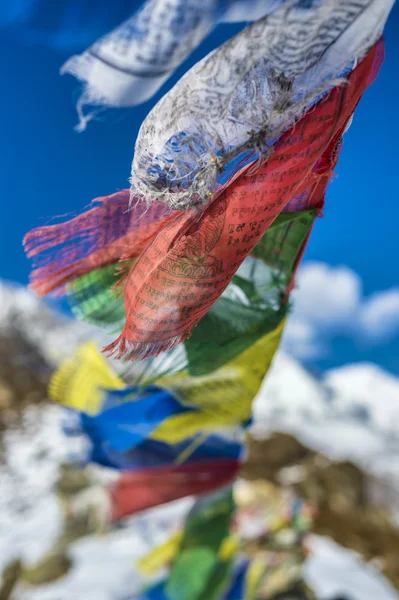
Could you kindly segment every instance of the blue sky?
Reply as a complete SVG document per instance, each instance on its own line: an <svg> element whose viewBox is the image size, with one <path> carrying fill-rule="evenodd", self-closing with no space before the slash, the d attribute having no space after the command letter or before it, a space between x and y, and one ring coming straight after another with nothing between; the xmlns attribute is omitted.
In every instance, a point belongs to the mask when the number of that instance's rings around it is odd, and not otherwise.
<svg viewBox="0 0 399 600"><path fill-rule="evenodd" d="M352 127L346 136L335 179L329 188L324 218L317 222L305 258L311 262L306 269L298 298L296 342L305 349L296 353L315 369L324 368L354 361L373 361L399 375L399 311L395 289L399 295L398 227L399 207L397 186L399 125L397 110L399 94L399 42L398 38L399 8L396 4L385 31L387 57L377 82L367 91L356 113ZM72 129L77 122L75 104L80 87L72 77L59 77L59 68L68 56L50 48L28 45L8 39L0 33L0 68L3 86L0 102L0 176L3 198L0 243L0 277L27 283L29 266L22 249L21 240L27 230L47 222L53 216L79 212L92 198L127 187L134 144L140 124L151 107L188 67L235 32L236 26L220 26L151 102L133 109L111 112L101 121L92 122L82 135ZM316 301L314 282L327 291L321 302L325 308L325 316L314 319L303 307ZM376 297L379 292L388 293L389 299Z"/></svg>

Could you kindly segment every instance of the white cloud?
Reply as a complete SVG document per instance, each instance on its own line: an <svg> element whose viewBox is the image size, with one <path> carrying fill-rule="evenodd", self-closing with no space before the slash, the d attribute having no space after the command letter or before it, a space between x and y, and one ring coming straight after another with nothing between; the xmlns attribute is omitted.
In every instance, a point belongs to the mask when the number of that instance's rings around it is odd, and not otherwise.
<svg viewBox="0 0 399 600"><path fill-rule="evenodd" d="M378 340L384 340L394 337L399 331L399 288L393 288L386 291L376 293L366 302L361 314L360 322L364 330L369 336Z"/></svg>
<svg viewBox="0 0 399 600"><path fill-rule="evenodd" d="M292 295L294 307L287 326L283 342L284 349L299 358L307 360L328 355L330 341L337 335L355 338L365 343L384 343L395 337L399 331L399 288L378 292L367 298L363 296L361 279L354 271L344 266L334 267L320 262L308 262L299 270L296 288Z"/></svg>
<svg viewBox="0 0 399 600"><path fill-rule="evenodd" d="M352 320L356 314L361 300L361 280L355 273L348 268L342 266L334 268L324 263L317 263L309 262L304 265L298 275L296 289L293 294L293 298L296 316L314 325L329 329L344 326Z"/></svg>
<svg viewBox="0 0 399 600"><path fill-rule="evenodd" d="M328 349L323 341L315 335L315 329L309 321L293 316L291 316L285 329L283 341L283 348L293 356L306 360L310 360L324 356L328 353Z"/></svg>

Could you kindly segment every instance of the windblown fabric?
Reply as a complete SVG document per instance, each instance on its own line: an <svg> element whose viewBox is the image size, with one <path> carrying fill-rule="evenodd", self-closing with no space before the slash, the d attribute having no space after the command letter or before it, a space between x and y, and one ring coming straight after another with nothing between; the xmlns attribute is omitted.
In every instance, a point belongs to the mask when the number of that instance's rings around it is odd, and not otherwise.
<svg viewBox="0 0 399 600"><path fill-rule="evenodd" d="M84 111L85 105L124 106L134 106L146 101L154 95L170 76L220 21L229 22L255 20L271 12L286 1L284 0L189 0L147 0L141 8L129 19L96 43L81 55L73 56L64 66L61 72L72 74L84 82L85 88L78 104L78 110L80 118L80 129L84 129L88 120L92 117L92 113Z"/></svg>
<svg viewBox="0 0 399 600"><path fill-rule="evenodd" d="M162 569L163 569L172 563L176 556L183 537L184 531L177 531L163 544L157 547L139 561L137 565L141 573L148 575L153 575ZM238 548L237 540L232 536L224 538L219 548L218 556L223 560L230 558Z"/></svg>
<svg viewBox="0 0 399 600"><path fill-rule="evenodd" d="M82 431L90 442L90 451L88 457L88 462L96 463L103 466L124 471L137 471L151 467L169 466L182 463L187 464L202 461L226 459L232 459L237 460L242 457L243 447L241 443L225 435L215 434L204 437L199 436L188 438L178 444L168 444L148 439L125 452L117 452L108 444L107 440L99 436L90 428L85 430L83 422Z"/></svg>
<svg viewBox="0 0 399 600"><path fill-rule="evenodd" d="M185 355L180 358L180 369L186 368L191 375L204 375L223 365L276 327L285 316L288 306L288 294L293 274L308 237L316 215L315 209L297 213L281 214L267 232L250 257L246 259L226 291L195 328L192 337L185 342ZM115 332L122 330L125 318L123 299L120 292L112 287L120 280L119 265L111 265L87 274L67 284L67 299L77 318ZM164 365L161 360L158 370L152 362L151 374L160 376ZM168 362L176 368L178 360L171 357Z"/></svg>
<svg viewBox="0 0 399 600"><path fill-rule="evenodd" d="M98 198L93 201L94 207L82 214L64 223L35 228L24 237L24 244L28 257L34 258L34 269L31 276L31 287L40 295L45 295L60 288L68 282L95 269L139 256L153 240L162 227L175 218L175 213L170 213L162 203L147 204L144 199L137 198L133 210L129 211L129 194L126 190L109 196Z"/></svg>
<svg viewBox="0 0 399 600"><path fill-rule="evenodd" d="M142 193L149 201L158 198L177 210L207 204L209 194L215 193L216 183L221 183L239 171L242 161L253 160L270 151L276 140L296 122L306 110L359 60L363 57L380 36L393 0L321 0L309 2L297 1L283 4L278 10L254 23L194 66L159 102L143 122L135 146L131 178L131 194Z"/></svg>
<svg viewBox="0 0 399 600"><path fill-rule="evenodd" d="M156 435L157 429L171 419L176 419L183 414L196 412L196 408L183 405L174 398L172 394L156 386L150 386L141 392L134 388L128 387L122 390L108 390L108 396L113 395L113 405L94 415L89 415L83 412L80 415L83 427L86 432L91 432L89 437L96 437L101 439L114 451L124 453L144 441L148 437ZM189 437L187 435L182 434L182 438Z"/></svg>
<svg viewBox="0 0 399 600"><path fill-rule="evenodd" d="M135 260L121 265L123 280L124 300L126 318L122 334L110 349L119 357L147 357L168 349L189 338L196 324L210 311L208 320L218 308L216 302L226 289L246 257L252 252L259 258L263 239L268 255L266 262L270 263L277 248L270 243L277 231L267 230L281 212L289 213L322 208L326 186L336 163L341 136L365 88L377 73L382 57L382 44L378 44L349 76L348 84L334 88L289 131L276 144L272 155L258 169L244 168L239 176L222 187L202 215L186 211L167 211L163 203L146 203L138 198L132 210L128 211L129 196L126 191L100 200L97 206L69 222L35 229L26 236L25 243L28 254L35 259L35 268L32 274L32 287L42 295L66 285L74 306L84 306L94 313L94 321L101 319L95 312L96 303L104 287L97 288L92 296L92 283L97 286L102 276L113 278L112 269L99 275L95 270L122 261ZM287 230L300 232L298 241L306 229L303 225L279 225L282 253L288 251L284 235ZM269 318L269 331L282 317L287 303L281 302L279 315L258 310L258 319ZM206 321L187 345L189 356L201 348ZM109 305L110 315L119 315L115 323L120 325L120 306ZM110 287L104 294L116 296ZM260 336L268 331L259 327ZM94 273L80 281L76 278ZM233 327L230 338L237 337ZM287 278L291 275L287 270L282 274ZM240 309L241 316L250 311ZM300 251L295 258L296 265L300 257ZM311 212L307 224L310 230Z"/></svg>
<svg viewBox="0 0 399 600"><path fill-rule="evenodd" d="M184 372L157 378L157 385L141 387L125 386L113 389L96 388L97 374L94 370L90 379L88 369L91 365L77 365L75 360L71 359L54 375L50 388L51 396L80 411L81 425L89 438L94 439L96 446L106 445L108 451L125 454L148 438L173 445L199 434L207 436L221 428L247 425L251 416L252 403L269 368L279 343L283 327L282 322L279 327L262 338L234 359L208 375L193 377ZM83 379L82 372L86 379L80 397L78 386ZM88 397L88 391L92 392L93 398ZM91 410L88 415L87 404Z"/></svg>
<svg viewBox="0 0 399 600"><path fill-rule="evenodd" d="M26 255L33 260L33 270L30 277L32 289L40 295L63 291L63 286L67 284L66 292L72 307L82 319L97 325L99 314L106 300L117 301L119 277L133 265L130 261L138 257L168 222L179 217L180 211L169 211L163 203L148 203L138 196L131 207L128 190L93 200L93 208L66 222L35 228L24 237ZM333 139L314 169L315 177L307 189L291 199L284 210L290 212L323 207L324 192L337 159L339 139ZM114 264L114 268L99 270ZM115 293L107 288L115 286ZM107 324L112 314L105 318ZM375 70L379 64L377 57ZM116 316L119 309L115 307Z"/></svg>
<svg viewBox="0 0 399 600"><path fill-rule="evenodd" d="M296 213L281 213L267 231L250 256L246 258L226 290L194 329L191 337L187 339L184 345L186 351L189 375L198 376L213 372L249 348L264 336L275 330L285 317L289 307L289 292L291 288L295 271L305 246L317 212L312 209Z"/></svg>
<svg viewBox="0 0 399 600"><path fill-rule="evenodd" d="M229 484L236 477L240 464L237 460L223 459L204 462L198 462L186 464L179 466L161 467L144 470L134 473L126 473L116 482L108 487L111 503L111 520L116 521L140 511L181 498L192 495L199 496Z"/></svg>
<svg viewBox="0 0 399 600"><path fill-rule="evenodd" d="M251 345L263 335L272 330L279 324L289 308L289 294L294 284L295 273L306 246L315 218L323 208L326 189L337 160L340 141L338 138L332 141L314 169L315 179L308 189L290 201L283 212L279 215L238 270L226 290L194 329L191 337L185 341L189 374L198 375L213 371Z"/></svg>
<svg viewBox="0 0 399 600"><path fill-rule="evenodd" d="M209 597L226 600L270 600L287 590L298 586L302 579L302 567L307 555L306 548L306 537L312 526L313 508L309 503L300 500L285 490L275 486L269 482L260 480L252 482L239 481L233 486L235 508L228 533L221 536L221 542L212 563L216 567L207 583L205 576L203 586L212 583L207 590ZM175 533L163 544L152 551L137 564L143 574L153 576L172 565L171 578L175 564L184 563L189 560L182 542L192 518L189 514L187 521L186 530L183 534ZM161 597L167 599L168 577L159 585L146 591L142 598L155 598L162 591ZM192 584L190 589L184 588L183 598L207 598L199 581L198 588ZM199 515L205 524L208 519L206 510L200 511ZM216 585L218 572L222 589ZM207 500L212 504L212 496Z"/></svg>
<svg viewBox="0 0 399 600"><path fill-rule="evenodd" d="M217 600L228 586L231 557L220 557L220 550L223 543L230 535L230 523L234 509L234 502L231 487L227 489L197 500L185 523L185 529L178 553L173 563L165 588L166 596L172 600Z"/></svg>
<svg viewBox="0 0 399 600"><path fill-rule="evenodd" d="M155 240L134 264L126 280L124 293L126 324L120 337L106 349L120 358L148 357L169 349L189 338L194 327L213 305L225 290L242 263L261 239L274 220L293 198L306 191L317 176L315 168L333 140L340 138L373 72L378 49L374 48L351 74L348 85L334 88L288 132L278 141L270 158L252 173L247 168L223 191L217 194L200 218L187 211L165 226Z"/></svg>
<svg viewBox="0 0 399 600"><path fill-rule="evenodd" d="M53 400L79 411L84 411L90 414L96 414L103 405L108 388L116 390L125 388L125 384L121 378L115 374L104 358L98 351L94 342L88 342L79 347L75 355L67 359L52 376L49 387L49 396Z"/></svg>
<svg viewBox="0 0 399 600"><path fill-rule="evenodd" d="M284 326L284 320L273 330L226 364L206 375L198 376L189 375L184 372L158 379L158 384L167 389L186 406L193 406L199 408L199 412L182 414L164 421L152 434L152 438L171 443L177 443L189 435L204 431L211 431L223 427L246 426L250 420L252 411L252 404L260 388L262 382L271 364L280 341Z"/></svg>
<svg viewBox="0 0 399 600"><path fill-rule="evenodd" d="M108 265L90 272L73 280L66 285L66 295L70 308L78 319L114 332L123 328L125 316L122 293L120 289L121 271L132 266L132 262L130 260L127 264L119 263L116 265Z"/></svg>
<svg viewBox="0 0 399 600"><path fill-rule="evenodd" d="M301 196L296 203L302 207L313 206L317 207L295 213L281 213L237 272L226 291L194 329L192 337L185 342L186 358L182 364L193 375L200 375L215 370L275 327L285 315L288 307L288 295L295 270L301 256L318 210L322 207L331 165L328 165L324 181L311 186L309 194ZM66 295L73 312L80 319L112 331L122 330L125 318L123 299L118 283L120 279L120 263L95 270L68 283ZM207 352L202 351L206 344Z"/></svg>
<svg viewBox="0 0 399 600"><path fill-rule="evenodd" d="M130 208L128 190L92 200L93 208L70 220L62 223L35 228L24 237L24 245L27 256L33 260L33 270L31 274L31 286L37 294L44 295L62 290L64 285L68 283L67 294L71 300L72 308L76 308L78 314L96 312L96 301L105 289L115 285L121 276L133 264L127 260L137 257L170 220L179 217L180 211L170 212L163 203L153 203L149 205L138 196ZM323 200L323 193L335 164L337 156L336 140L332 142L316 166L315 171L319 187L315 191L315 184L311 184L309 189L295 197L289 202L285 210L291 212L322 206ZM115 300L119 294L108 293L105 298ZM110 265L116 265L114 268L99 270ZM100 297L98 302L103 306L104 297ZM94 324L98 317L93 314Z"/></svg>
<svg viewBox="0 0 399 600"><path fill-rule="evenodd" d="M316 207L296 213L281 213L240 268L226 291L195 328L192 337L185 342L186 357L181 364L181 368L187 367L191 375L203 375L221 366L268 332L272 331L285 315L288 305L287 299L293 276L311 229L317 211L322 208L325 189L333 165L326 163L324 180L312 185L308 193L291 202L300 208ZM119 283L121 274L131 263L116 263L93 271L70 282L66 287L66 296L77 318L113 331L123 328L125 313ZM158 370L153 363L151 373L160 375L162 364ZM206 344L207 352L202 351ZM172 362L176 368L176 360Z"/></svg>
<svg viewBox="0 0 399 600"><path fill-rule="evenodd" d="M106 204L114 202L114 196L107 197L100 206L66 223L36 229L26 236L26 250L34 260L35 268L31 276L31 287L39 294L64 291L72 310L79 319L106 328L116 329L124 320L125 315L122 297L124 278L132 267L134 259L122 261L129 253L138 254L134 241L129 247L129 240L134 240L135 234L134 230L140 223L140 213L133 217L134 209L128 212L128 194L124 193L121 199L121 213L114 217L113 211L106 211ZM297 207L311 210L297 214L299 222L312 221L315 215L312 211L313 206L320 209L323 202L325 188L332 168L330 164L325 171L324 184L318 183L318 190L312 185L306 193L290 202L287 208L292 211ZM105 245L103 239L94 238L92 243L75 247L73 254L68 248L77 241L81 218L85 216L87 228L82 224L82 235L90 236L90 231L98 221L98 227L108 239L106 231L113 228L115 232L119 231L119 237ZM260 246L268 249L271 242L271 236L285 240L286 229L300 230L302 226L292 223L297 217L288 220L283 216L278 218ZM263 257L264 262L274 261L273 255L266 253ZM279 257L283 248L277 249L276 238L272 244ZM161 229L164 222L162 216L157 223L157 229ZM44 248L43 239L53 238ZM275 266L281 269L282 265L277 265L281 259L276 257ZM259 250L255 255L259 258ZM128 234L123 233L128 229Z"/></svg>

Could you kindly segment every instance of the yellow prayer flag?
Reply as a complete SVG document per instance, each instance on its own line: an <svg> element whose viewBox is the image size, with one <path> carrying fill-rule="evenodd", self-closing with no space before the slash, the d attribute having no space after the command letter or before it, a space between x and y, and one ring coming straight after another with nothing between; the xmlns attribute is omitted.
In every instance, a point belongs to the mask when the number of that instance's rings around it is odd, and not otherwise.
<svg viewBox="0 0 399 600"><path fill-rule="evenodd" d="M126 386L120 377L116 375L98 350L94 342L90 341L80 346L74 356L68 359L60 366L51 379L49 386L49 395L51 399L74 409L92 414L96 414L101 407L103 396L103 389L120 389Z"/></svg>
<svg viewBox="0 0 399 600"><path fill-rule="evenodd" d="M204 430L212 430L225 426L230 426L244 422L250 418L252 405L279 345L285 322L284 319L276 329L266 335L234 359L222 367L209 374L201 376L191 376L185 372L160 378L156 384L168 390L185 405L199 407L198 412L175 415L166 420L152 432L151 438L168 443L177 443Z"/></svg>

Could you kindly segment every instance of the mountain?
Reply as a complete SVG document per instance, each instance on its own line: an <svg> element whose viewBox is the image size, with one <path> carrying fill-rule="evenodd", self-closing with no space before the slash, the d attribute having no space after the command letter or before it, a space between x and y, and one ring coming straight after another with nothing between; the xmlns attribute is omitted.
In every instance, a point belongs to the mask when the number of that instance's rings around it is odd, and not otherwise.
<svg viewBox="0 0 399 600"><path fill-rule="evenodd" d="M64 315L56 308L56 304L44 301L35 296L28 288L0 280L0 332L11 337L15 332L36 346L50 364L56 364L75 349L79 343L93 334L93 329Z"/></svg>
<svg viewBox="0 0 399 600"><path fill-rule="evenodd" d="M325 378L325 384L332 392L332 402L338 414L345 416L351 415L377 428L389 436L396 437L398 433L399 413L399 378L392 376L373 364L356 364L329 371Z"/></svg>
<svg viewBox="0 0 399 600"><path fill-rule="evenodd" d="M291 432L307 445L334 457L351 459L379 474L397 473L399 433L398 418L399 380L372 365L352 365L329 372L321 379L314 378L297 361L280 352L255 402L255 431L259 436L274 430ZM85 451L80 441L64 438L61 429L64 412L61 407L44 405L33 406L24 412L24 428L12 428L2 435L7 462L0 464L0 571L15 557L22 557L27 564L34 564L50 547L61 529L62 513L54 491L60 464L66 459ZM154 543L163 539L170 524L190 506L190 499L135 517L128 527L103 536L89 536L71 544L73 567L63 579L38 587L27 587L19 584L14 593L13 600L127 600L140 583L139 575L133 568L134 562ZM37 298L25 288L0 282L0 337L10 340L16 336L51 368L85 339L99 336L98 330L79 323L64 315L53 306ZM365 566L360 559L327 539L314 538L313 553L307 564L308 578L323 600L332 600L334 594L345 593L348 600L399 600L396 592L376 571Z"/></svg>
<svg viewBox="0 0 399 600"><path fill-rule="evenodd" d="M256 399L254 407L254 434L259 435L275 430L292 433L305 444L333 458L352 460L367 470L383 476L393 477L399 486L399 379L370 364L349 365L326 373L323 378L317 379L310 374L294 359L281 353L276 358L268 375Z"/></svg>

